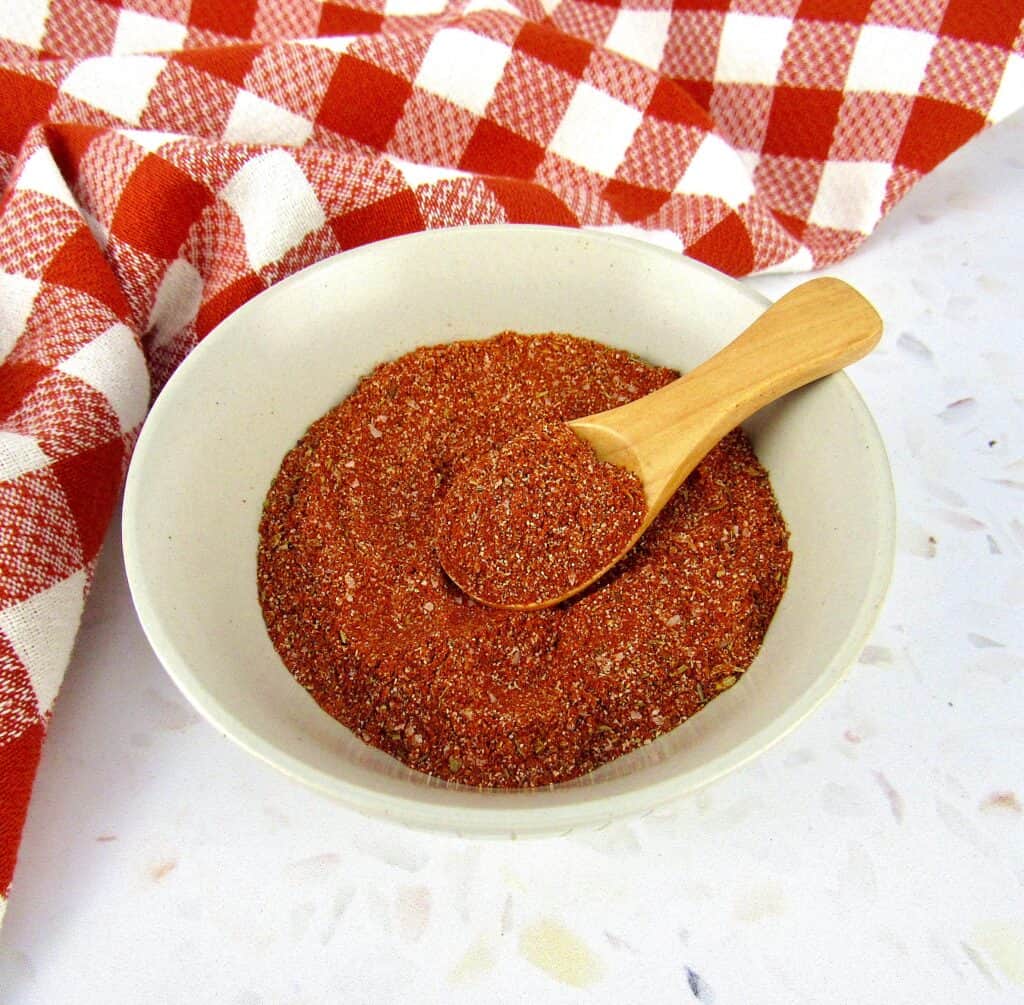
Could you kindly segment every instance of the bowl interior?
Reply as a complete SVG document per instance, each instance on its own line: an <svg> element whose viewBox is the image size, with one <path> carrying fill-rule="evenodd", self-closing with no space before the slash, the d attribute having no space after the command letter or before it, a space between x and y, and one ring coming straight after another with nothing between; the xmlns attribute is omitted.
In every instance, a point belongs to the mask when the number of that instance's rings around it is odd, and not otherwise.
<svg viewBox="0 0 1024 1005"><path fill-rule="evenodd" d="M748 325L767 304L760 296L700 264L628 239L555 228L503 226L445 230L384 241L319 263L269 289L225 320L187 359L161 393L142 432L128 476L123 531L129 583L140 618L153 648L184 693L217 728L272 764L360 809L416 826L479 834L529 834L604 821L694 789L755 755L795 725L838 681L860 648L880 607L890 571L893 534L892 488L885 453L865 406L845 375L833 376L782 400L746 424L791 528L794 559L789 586L756 661L739 683L675 731L579 780L535 792L482 792L428 778L369 747L319 709L280 662L265 632L256 593L256 542L262 501L283 456L313 420L342 399L375 364L425 344L484 337L509 328L522 332L566 331L633 351L654 363L689 370Z"/></svg>

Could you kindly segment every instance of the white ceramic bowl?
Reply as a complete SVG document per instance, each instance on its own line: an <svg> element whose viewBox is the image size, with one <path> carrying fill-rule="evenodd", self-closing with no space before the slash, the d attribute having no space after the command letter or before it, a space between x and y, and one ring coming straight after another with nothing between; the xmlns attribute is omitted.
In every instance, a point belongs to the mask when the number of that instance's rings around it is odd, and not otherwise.
<svg viewBox="0 0 1024 1005"><path fill-rule="evenodd" d="M311 422L343 398L373 365L422 345L490 335L507 328L523 332L564 331L628 349L655 363L688 370L747 326L767 305L761 296L707 267L630 239L557 228L503 226L442 230L376 243L319 263L275 285L226 319L183 363L161 393L141 433L128 477L123 518L124 547L130 588L146 635L171 676L200 713L235 742L297 779L362 811L414 826L462 833L513 836L562 831L641 811L697 788L749 760L794 727L838 683L870 632L891 574L895 501L885 452L869 413L847 377L834 375L784 399L746 423L790 527L794 559L788 588L755 662L738 684L673 732L581 779L539 791L483 792L429 778L364 744L317 706L282 665L264 629L256 591L257 530L262 501L283 456Z"/></svg>

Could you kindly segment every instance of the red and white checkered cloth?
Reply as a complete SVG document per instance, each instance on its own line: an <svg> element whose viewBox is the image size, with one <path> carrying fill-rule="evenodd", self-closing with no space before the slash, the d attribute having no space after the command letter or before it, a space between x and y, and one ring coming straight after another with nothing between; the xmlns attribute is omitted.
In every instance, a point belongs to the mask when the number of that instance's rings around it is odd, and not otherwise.
<svg viewBox="0 0 1024 1005"><path fill-rule="evenodd" d="M1024 3L989 0L356 0L1 0L0 5L0 681L0 916L3 910L48 717L71 651L98 549L120 489L128 457L151 397L190 349L228 313L278 279L328 255L389 235L465 223L536 222L636 232L734 274L820 266L849 254L914 182L982 128L1024 105Z"/></svg>

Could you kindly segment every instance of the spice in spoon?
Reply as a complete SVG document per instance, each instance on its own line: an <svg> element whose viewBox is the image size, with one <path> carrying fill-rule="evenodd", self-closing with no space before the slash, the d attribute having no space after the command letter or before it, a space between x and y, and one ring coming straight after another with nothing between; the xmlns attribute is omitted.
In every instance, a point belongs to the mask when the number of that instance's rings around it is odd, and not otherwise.
<svg viewBox="0 0 1024 1005"><path fill-rule="evenodd" d="M530 429L474 462L453 480L440 509L437 532L438 558L452 580L475 599L494 606L523 608L567 592L589 580L624 550L643 522L646 511L645 493L638 478L622 467L598 460L592 448L563 423L547 423Z"/></svg>

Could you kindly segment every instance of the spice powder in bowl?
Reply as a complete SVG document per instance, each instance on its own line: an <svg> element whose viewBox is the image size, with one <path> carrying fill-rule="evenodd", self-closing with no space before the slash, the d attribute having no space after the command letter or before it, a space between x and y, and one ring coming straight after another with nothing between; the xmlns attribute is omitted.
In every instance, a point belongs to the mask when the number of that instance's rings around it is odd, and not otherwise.
<svg viewBox="0 0 1024 1005"><path fill-rule="evenodd" d="M783 592L791 561L787 531L766 475L741 429L729 434L706 456L626 558L583 594L558 606L538 611L499 610L469 599L445 576L438 559L441 503L451 482L479 457L501 448L520 434L614 407L653 391L679 376L618 350L565 334L527 335L504 333L489 339L422 348L376 368L345 401L315 422L285 458L268 494L260 527L258 570L259 599L270 638L288 669L324 709L363 739L420 771L468 785L509 788L552 784L584 774L674 728L735 682L754 659Z"/></svg>

